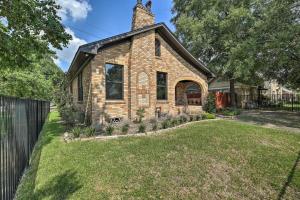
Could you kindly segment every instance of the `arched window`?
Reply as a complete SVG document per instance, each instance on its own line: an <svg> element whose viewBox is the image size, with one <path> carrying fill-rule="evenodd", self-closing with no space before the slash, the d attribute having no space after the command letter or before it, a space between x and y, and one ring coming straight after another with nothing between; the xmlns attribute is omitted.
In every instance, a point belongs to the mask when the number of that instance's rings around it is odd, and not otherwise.
<svg viewBox="0 0 300 200"><path fill-rule="evenodd" d="M156 56L160 57L161 55L161 44L159 40L157 39L155 39L155 56Z"/></svg>

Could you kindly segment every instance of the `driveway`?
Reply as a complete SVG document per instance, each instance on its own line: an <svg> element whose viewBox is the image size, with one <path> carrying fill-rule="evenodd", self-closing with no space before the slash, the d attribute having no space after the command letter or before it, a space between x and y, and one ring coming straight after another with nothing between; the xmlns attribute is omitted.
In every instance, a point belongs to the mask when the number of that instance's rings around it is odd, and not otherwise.
<svg viewBox="0 0 300 200"><path fill-rule="evenodd" d="M271 128L278 128L295 131L299 131L300 133L300 113L295 112L279 111L254 110L245 110L247 111L243 111L241 115L236 118L239 120L245 122L253 123L256 124Z"/></svg>

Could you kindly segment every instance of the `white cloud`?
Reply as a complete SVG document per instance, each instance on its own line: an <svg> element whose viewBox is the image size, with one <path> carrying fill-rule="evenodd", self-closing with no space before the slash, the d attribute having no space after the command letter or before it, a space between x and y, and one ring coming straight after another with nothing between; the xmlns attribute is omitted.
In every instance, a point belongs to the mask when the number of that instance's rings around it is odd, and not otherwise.
<svg viewBox="0 0 300 200"><path fill-rule="evenodd" d="M75 21L87 18L88 12L92 10L92 8L88 1L86 0L56 0L57 4L61 6L61 8L58 13L58 15L63 19L61 20L65 21L69 18L70 18L74 21Z"/></svg>
<svg viewBox="0 0 300 200"><path fill-rule="evenodd" d="M80 46L87 43L85 40L78 38L70 28L65 28L66 32L70 34L72 36L72 40L69 43L69 45L61 50L54 50L56 51L57 59L54 60L54 62L58 65L62 67L61 65L63 61L70 64L72 61L73 57L74 57L77 50L79 46Z"/></svg>

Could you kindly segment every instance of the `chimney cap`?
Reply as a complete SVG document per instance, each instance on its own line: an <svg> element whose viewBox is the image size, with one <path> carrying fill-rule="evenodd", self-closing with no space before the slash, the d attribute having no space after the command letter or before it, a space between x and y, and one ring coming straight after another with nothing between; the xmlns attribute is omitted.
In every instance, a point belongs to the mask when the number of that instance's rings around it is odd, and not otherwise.
<svg viewBox="0 0 300 200"><path fill-rule="evenodd" d="M142 4L142 0L137 0L137 4Z"/></svg>
<svg viewBox="0 0 300 200"><path fill-rule="evenodd" d="M152 3L152 2L153 1L149 0L148 1L145 6L149 11L151 11Z"/></svg>

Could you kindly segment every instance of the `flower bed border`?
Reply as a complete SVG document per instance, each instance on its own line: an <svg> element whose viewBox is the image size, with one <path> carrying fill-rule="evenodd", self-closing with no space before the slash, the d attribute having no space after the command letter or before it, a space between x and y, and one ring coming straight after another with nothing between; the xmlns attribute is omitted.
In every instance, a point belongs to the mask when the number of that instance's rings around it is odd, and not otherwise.
<svg viewBox="0 0 300 200"><path fill-rule="evenodd" d="M156 131L151 131L143 133L139 133L122 135L117 135L107 136L103 135L86 138L79 138L71 141L89 141L96 140L103 141L115 139L129 137L137 137L153 135L158 135L162 133L163 133L180 128L185 127L189 125L210 121L212 121L221 120L218 118L216 119L208 119L197 121L188 122L174 127L172 127L165 129L160 129Z"/></svg>

